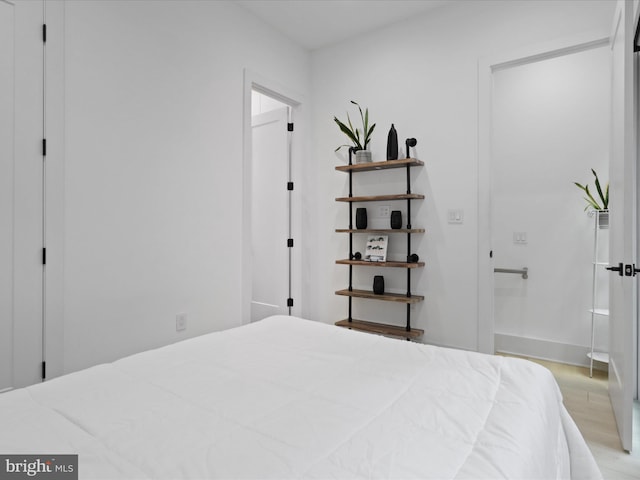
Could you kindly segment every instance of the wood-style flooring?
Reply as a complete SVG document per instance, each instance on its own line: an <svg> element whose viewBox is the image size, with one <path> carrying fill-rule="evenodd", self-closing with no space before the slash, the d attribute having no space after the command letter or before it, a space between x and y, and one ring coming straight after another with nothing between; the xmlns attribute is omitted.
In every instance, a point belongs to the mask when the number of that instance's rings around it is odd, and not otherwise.
<svg viewBox="0 0 640 480"><path fill-rule="evenodd" d="M591 379L588 368L561 364L529 358L531 360L548 368L554 375L563 395L565 406L573 418L590 448L603 475L606 480L640 480L640 408L636 402L634 414L634 430L633 448L630 454L623 451L619 438L607 388L607 372L595 370Z"/></svg>

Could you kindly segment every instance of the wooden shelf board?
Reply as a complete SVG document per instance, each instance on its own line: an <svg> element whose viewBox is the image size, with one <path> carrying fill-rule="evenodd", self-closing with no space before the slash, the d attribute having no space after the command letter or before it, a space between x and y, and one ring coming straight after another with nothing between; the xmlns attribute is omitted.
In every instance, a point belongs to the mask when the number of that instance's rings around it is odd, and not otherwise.
<svg viewBox="0 0 640 480"><path fill-rule="evenodd" d="M402 233L425 233L425 228L413 228L411 229L335 229L336 233L364 233L371 234Z"/></svg>
<svg viewBox="0 0 640 480"><path fill-rule="evenodd" d="M344 289L335 292L336 295L379 300L384 301L388 301L409 304L413 304L418 303L424 300L424 296L414 295L408 297L404 294L399 294L387 293L380 295L373 293L373 291L361 290L354 289L351 291Z"/></svg>
<svg viewBox="0 0 640 480"><path fill-rule="evenodd" d="M393 160L349 165L342 165L334 167L338 171L348 172L351 171L355 172L362 171L368 171L388 169L396 168L423 166L424 162L420 160L412 158L406 158L404 159Z"/></svg>
<svg viewBox="0 0 640 480"><path fill-rule="evenodd" d="M371 333L375 333L387 336L416 339L420 337L424 334L424 330L411 328L408 332L405 327L398 326L365 321L353 319L350 323L348 319L345 319L334 323L338 326Z"/></svg>
<svg viewBox="0 0 640 480"><path fill-rule="evenodd" d="M388 267L411 268L419 268L425 266L425 262L399 262L395 261L375 262L366 261L360 260L356 260L342 259L340 260L336 260L336 264L351 265L365 266L378 267Z"/></svg>
<svg viewBox="0 0 640 480"><path fill-rule="evenodd" d="M393 194L389 195L363 196L343 197L339 197L334 200L341 202L361 202L378 201L401 200L413 199L416 200L425 199L424 195L420 194Z"/></svg>

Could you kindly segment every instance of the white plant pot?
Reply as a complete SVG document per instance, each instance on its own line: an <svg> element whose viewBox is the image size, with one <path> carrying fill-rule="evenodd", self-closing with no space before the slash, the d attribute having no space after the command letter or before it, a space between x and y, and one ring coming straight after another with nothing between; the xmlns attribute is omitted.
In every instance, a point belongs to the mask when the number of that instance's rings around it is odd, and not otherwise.
<svg viewBox="0 0 640 480"><path fill-rule="evenodd" d="M365 150L359 150L355 152L356 156L356 164L368 163L372 162L372 155L371 151Z"/></svg>
<svg viewBox="0 0 640 480"><path fill-rule="evenodd" d="M607 210L600 210L595 213L598 215L597 223L598 221L598 227L601 229L608 229L609 227L609 211Z"/></svg>

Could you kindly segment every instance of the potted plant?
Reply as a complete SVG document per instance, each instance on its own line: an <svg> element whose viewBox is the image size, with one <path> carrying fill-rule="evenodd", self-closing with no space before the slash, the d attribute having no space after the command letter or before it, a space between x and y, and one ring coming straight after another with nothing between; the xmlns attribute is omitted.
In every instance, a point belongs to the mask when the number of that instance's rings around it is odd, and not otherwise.
<svg viewBox="0 0 640 480"><path fill-rule="evenodd" d="M595 185L599 198L598 200L593 196L589 190L589 185L583 185L577 182L573 183L586 194L585 199L587 203L585 210L592 208L598 214L598 225L602 228L608 228L609 222L608 210L609 196L609 183L605 186L605 191L603 192L598 176L594 169L591 170L595 178Z"/></svg>
<svg viewBox="0 0 640 480"><path fill-rule="evenodd" d="M347 125L334 116L334 120L340 129L351 141L354 145L341 145L334 150L337 151L343 147L352 148L356 153L356 163L364 163L372 161L371 152L367 148L376 124L369 125L368 112L368 108L363 112L359 104L353 100L350 102L358 107L363 127L362 130L353 127L348 112L347 115Z"/></svg>

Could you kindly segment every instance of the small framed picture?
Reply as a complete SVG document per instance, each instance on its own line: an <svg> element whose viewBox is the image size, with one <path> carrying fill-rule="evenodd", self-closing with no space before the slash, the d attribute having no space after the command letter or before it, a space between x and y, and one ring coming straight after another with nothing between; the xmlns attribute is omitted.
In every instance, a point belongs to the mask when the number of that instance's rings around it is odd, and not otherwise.
<svg viewBox="0 0 640 480"><path fill-rule="evenodd" d="M367 239L364 261L377 262L386 262L387 251L388 235L370 235Z"/></svg>

